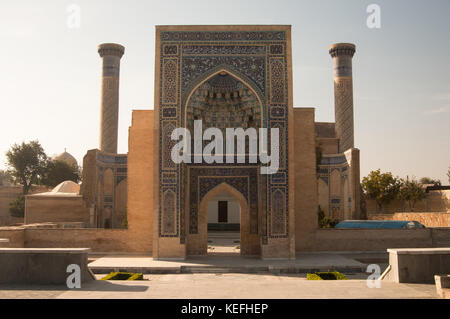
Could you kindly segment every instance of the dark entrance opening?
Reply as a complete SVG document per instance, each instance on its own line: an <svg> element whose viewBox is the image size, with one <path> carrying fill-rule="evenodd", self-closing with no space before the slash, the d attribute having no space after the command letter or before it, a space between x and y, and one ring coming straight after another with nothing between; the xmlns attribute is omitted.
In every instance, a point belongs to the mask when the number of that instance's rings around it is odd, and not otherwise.
<svg viewBox="0 0 450 319"><path fill-rule="evenodd" d="M218 201L218 222L221 223L227 223L228 221L228 201Z"/></svg>

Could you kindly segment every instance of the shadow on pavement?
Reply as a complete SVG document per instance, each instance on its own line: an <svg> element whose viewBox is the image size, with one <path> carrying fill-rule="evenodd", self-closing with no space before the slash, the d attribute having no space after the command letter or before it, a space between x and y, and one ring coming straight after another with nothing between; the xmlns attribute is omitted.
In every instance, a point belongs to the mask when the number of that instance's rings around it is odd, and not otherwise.
<svg viewBox="0 0 450 319"><path fill-rule="evenodd" d="M77 289L70 289L63 285L29 285L25 284L5 285L0 285L0 290L18 290L41 291L106 291L111 291L134 292L143 292L148 290L148 281L144 280L142 285L136 285L136 282L122 281L111 282L109 281L97 280L81 284L81 288Z"/></svg>

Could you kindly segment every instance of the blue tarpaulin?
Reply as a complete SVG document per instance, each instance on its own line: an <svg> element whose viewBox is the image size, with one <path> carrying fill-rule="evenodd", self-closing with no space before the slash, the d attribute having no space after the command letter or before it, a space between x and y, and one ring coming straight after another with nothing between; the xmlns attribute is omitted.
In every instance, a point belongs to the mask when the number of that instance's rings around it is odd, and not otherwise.
<svg viewBox="0 0 450 319"><path fill-rule="evenodd" d="M361 229L408 229L425 228L424 225L416 221L403 221L381 220L345 220L338 223L334 228Z"/></svg>

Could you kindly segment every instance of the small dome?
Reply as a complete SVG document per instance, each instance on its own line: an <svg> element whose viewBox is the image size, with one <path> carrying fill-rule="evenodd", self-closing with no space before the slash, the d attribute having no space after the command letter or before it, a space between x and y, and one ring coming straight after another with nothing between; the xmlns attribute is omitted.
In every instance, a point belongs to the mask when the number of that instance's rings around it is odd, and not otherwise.
<svg viewBox="0 0 450 319"><path fill-rule="evenodd" d="M80 185L72 181L64 181L55 187L51 192L52 193L76 193L78 194L80 190Z"/></svg>
<svg viewBox="0 0 450 319"><path fill-rule="evenodd" d="M58 185L49 192L40 193L31 195L29 196L43 196L52 197L56 196L71 197L78 196L80 191L80 185L72 181L64 181Z"/></svg>
<svg viewBox="0 0 450 319"><path fill-rule="evenodd" d="M61 161L66 163L72 166L78 166L76 159L69 153L68 153L65 148L65 151L55 157L54 158L55 161Z"/></svg>

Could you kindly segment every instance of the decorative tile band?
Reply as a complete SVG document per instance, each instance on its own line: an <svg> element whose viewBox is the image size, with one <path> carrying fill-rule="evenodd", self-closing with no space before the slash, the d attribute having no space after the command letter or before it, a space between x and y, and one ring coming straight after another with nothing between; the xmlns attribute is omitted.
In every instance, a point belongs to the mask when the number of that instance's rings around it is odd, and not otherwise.
<svg viewBox="0 0 450 319"><path fill-rule="evenodd" d="M160 37L161 41L282 41L286 40L286 35L285 31L167 31L161 32Z"/></svg>

